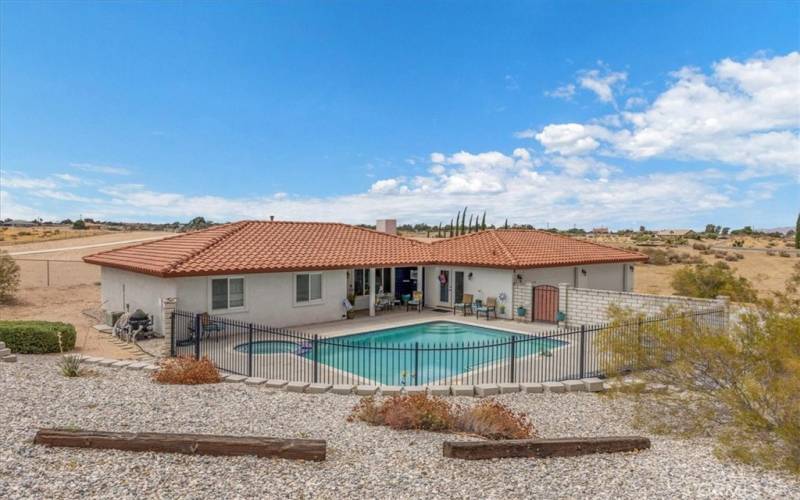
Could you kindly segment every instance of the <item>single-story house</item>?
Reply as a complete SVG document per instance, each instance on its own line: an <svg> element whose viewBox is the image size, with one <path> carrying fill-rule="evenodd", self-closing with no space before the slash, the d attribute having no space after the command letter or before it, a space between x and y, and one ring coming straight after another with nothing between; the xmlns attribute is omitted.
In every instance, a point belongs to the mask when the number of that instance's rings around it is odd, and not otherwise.
<svg viewBox="0 0 800 500"><path fill-rule="evenodd" d="M478 299L497 298L506 311L497 315L512 318L513 291L515 283L551 284L567 283L577 287L624 291L633 290L633 262L647 260L643 254L536 230L504 229L488 230L432 242L424 242L387 233L339 223L264 221L242 221L90 255L83 261L101 266L102 306L106 311L132 311L138 308L154 315L156 331L162 331L163 321L159 313L166 299L176 300L178 309L212 314L279 327L332 321L346 317L348 295L354 297L355 307L375 314L376 296L383 294L399 297L422 290L425 307L450 308L468 293Z"/></svg>
<svg viewBox="0 0 800 500"><path fill-rule="evenodd" d="M692 236L695 234L695 231L688 229L664 229L656 232L656 236L667 239L676 238L684 238Z"/></svg>

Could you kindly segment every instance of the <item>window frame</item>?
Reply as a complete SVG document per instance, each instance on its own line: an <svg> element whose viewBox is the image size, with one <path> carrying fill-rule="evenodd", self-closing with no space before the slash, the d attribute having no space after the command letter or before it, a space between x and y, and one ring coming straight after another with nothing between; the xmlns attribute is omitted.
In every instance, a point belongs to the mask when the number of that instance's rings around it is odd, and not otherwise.
<svg viewBox="0 0 800 500"><path fill-rule="evenodd" d="M324 272L308 271L310 272L297 272L292 274L292 302L294 307L301 307L319 305L325 303L324 276ZM297 301L297 281L298 277L303 275L309 276L308 283L308 288L309 300L305 301ZM310 299L311 291L311 275L316 275L320 276L320 299Z"/></svg>
<svg viewBox="0 0 800 500"><path fill-rule="evenodd" d="M244 275L220 275L218 276L209 276L207 285L208 289L208 311L212 313L218 313L220 314L247 311L247 281ZM226 303L227 307L214 309L213 304L213 282L217 280L226 280L226 288L227 294ZM231 297L231 291L230 280L242 279L242 306L230 307Z"/></svg>

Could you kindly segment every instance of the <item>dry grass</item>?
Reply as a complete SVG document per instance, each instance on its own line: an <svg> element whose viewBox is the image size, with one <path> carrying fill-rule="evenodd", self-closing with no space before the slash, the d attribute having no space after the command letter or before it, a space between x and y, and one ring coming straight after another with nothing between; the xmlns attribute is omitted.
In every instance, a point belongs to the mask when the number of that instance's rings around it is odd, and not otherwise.
<svg viewBox="0 0 800 500"><path fill-rule="evenodd" d="M0 244L5 245L12 245L78 238L108 234L110 231L99 229L75 230L68 226L46 226L42 227L6 227L0 228Z"/></svg>
<svg viewBox="0 0 800 500"><path fill-rule="evenodd" d="M493 440L506 439L522 439L536 436L533 427L526 415L514 412L497 401L486 400L469 407L462 407L451 403L441 398L424 394L395 396L379 401L372 397L363 398L348 417L349 422L359 420L374 425L384 425L396 430L422 430L442 432L459 432L477 435Z"/></svg>
<svg viewBox="0 0 800 500"><path fill-rule="evenodd" d="M180 357L162 360L159 369L153 373L153 380L159 383L168 384L194 385L219 383L221 379L218 371L211 360L204 358L197 360L187 357Z"/></svg>
<svg viewBox="0 0 800 500"><path fill-rule="evenodd" d="M773 293L783 291L786 277L791 275L794 263L798 261L796 250L788 249L790 257L781 258L779 252L785 250L788 239L766 237L738 236L727 240L688 240L685 244L677 245L661 244L658 248L659 252L651 250L647 252L655 255L660 265L650 263L637 265L634 279L635 292L662 295L672 295L676 293L671 284L671 279L675 270L688 264L701 262L711 264L724 259L738 275L746 278L752 283L761 298L771 297ZM630 248L640 251L647 251L648 246L637 246L630 237L613 235L592 239L597 242L623 248ZM740 240L744 243L742 248L732 246L735 240Z"/></svg>

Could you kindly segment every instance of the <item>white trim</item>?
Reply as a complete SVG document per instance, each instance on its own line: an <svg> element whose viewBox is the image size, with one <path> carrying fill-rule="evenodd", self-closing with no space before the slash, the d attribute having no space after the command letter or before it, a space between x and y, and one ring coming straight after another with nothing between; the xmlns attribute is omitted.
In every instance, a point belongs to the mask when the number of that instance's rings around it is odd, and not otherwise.
<svg viewBox="0 0 800 500"><path fill-rule="evenodd" d="M223 314L230 313L247 312L247 306L248 302L247 297L247 280L245 276L241 275L215 275L207 277L207 310L212 314ZM222 309L213 309L213 281L225 279L228 281L227 290L227 304L230 304L230 279L242 279L243 283L243 305L239 307L229 307Z"/></svg>
<svg viewBox="0 0 800 500"><path fill-rule="evenodd" d="M320 272L313 271L311 272L298 272L292 273L292 301L293 307L304 307L325 304L325 294L324 273L320 271ZM302 302L297 302L297 276L302 275L320 275L320 288L321 298ZM309 280L309 296L310 294L310 278Z"/></svg>

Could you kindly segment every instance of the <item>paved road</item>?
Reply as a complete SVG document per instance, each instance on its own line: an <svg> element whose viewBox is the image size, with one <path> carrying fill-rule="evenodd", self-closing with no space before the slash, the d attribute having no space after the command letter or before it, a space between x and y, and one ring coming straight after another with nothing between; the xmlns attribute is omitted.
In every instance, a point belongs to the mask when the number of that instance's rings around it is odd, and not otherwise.
<svg viewBox="0 0 800 500"><path fill-rule="evenodd" d="M63 247L50 249L15 252L10 252L9 256L17 256L34 254L59 252L92 248L107 246L127 244L159 239L162 239L169 236L155 236L157 237L152 237L128 240L102 243L87 245L67 247Z"/></svg>

